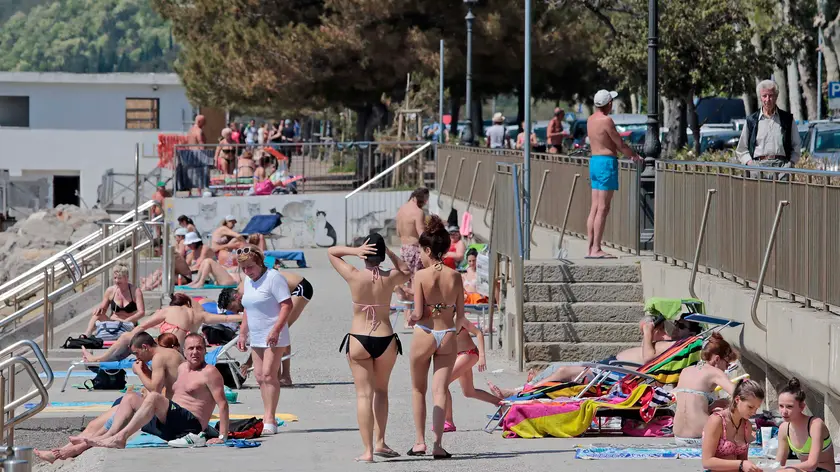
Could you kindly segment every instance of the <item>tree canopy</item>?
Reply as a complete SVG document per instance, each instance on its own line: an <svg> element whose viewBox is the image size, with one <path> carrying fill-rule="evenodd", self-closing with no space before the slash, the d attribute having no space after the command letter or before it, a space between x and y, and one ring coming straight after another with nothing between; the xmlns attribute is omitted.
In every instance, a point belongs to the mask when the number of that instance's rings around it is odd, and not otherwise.
<svg viewBox="0 0 840 472"><path fill-rule="evenodd" d="M158 72L171 71L177 51L169 26L152 8L148 0L79 0L12 2L7 5L8 0L0 0L0 14L15 11L0 28L0 71L46 71L99 73L110 72Z"/></svg>

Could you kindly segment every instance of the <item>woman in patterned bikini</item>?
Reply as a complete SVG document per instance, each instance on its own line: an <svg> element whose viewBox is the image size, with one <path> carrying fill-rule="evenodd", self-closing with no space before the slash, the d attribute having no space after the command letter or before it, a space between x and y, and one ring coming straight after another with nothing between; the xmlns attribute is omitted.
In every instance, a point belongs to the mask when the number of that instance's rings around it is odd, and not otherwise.
<svg viewBox="0 0 840 472"><path fill-rule="evenodd" d="M755 438L750 419L756 412L764 399L765 395L761 386L753 380L746 379L738 382L733 393L729 408L713 413L709 418L703 431L702 452L702 468L712 472L761 472L762 469L748 459L749 446Z"/></svg>

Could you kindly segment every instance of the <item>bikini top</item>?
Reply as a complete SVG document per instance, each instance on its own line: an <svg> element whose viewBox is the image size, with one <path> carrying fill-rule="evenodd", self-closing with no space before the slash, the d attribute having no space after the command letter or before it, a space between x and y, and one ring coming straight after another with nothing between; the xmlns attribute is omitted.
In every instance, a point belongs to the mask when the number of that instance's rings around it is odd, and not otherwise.
<svg viewBox="0 0 840 472"><path fill-rule="evenodd" d="M361 311L365 312L366 316L366 321L370 323L372 333L381 323L376 318L375 307L390 307L390 305L378 304L365 304L353 302L355 306L359 307ZM372 281L374 282L379 279L381 275L379 266L366 267L366 269L372 271Z"/></svg>
<svg viewBox="0 0 840 472"><path fill-rule="evenodd" d="M810 434L810 429L811 423L814 418L812 415L808 421L808 427L809 435L802 447L798 448L793 445L791 441L790 428L790 424L788 424L787 440L790 450L794 452L797 456L809 454L811 449L812 441ZM832 446L830 434L823 441L823 446L821 450L825 451Z"/></svg>
<svg viewBox="0 0 840 472"><path fill-rule="evenodd" d="M133 291L130 283L128 287L130 294L130 302L125 305L121 307L117 305L114 299L111 300L110 306L113 313L125 312L126 313L132 313L137 311L137 306L133 298Z"/></svg>
<svg viewBox="0 0 840 472"><path fill-rule="evenodd" d="M744 428L744 434L745 444L738 444L733 441L727 439L726 429L727 431L727 424L730 420L721 414L716 412L715 415L719 416L722 420L723 429L716 451L716 457L737 456L743 455L748 452L749 444L747 437L747 428ZM735 430L737 435L737 430L740 426ZM744 420L740 422L743 424Z"/></svg>
<svg viewBox="0 0 840 472"><path fill-rule="evenodd" d="M449 308L456 309L456 304L446 304L439 303L435 304L427 304L423 306L431 308L431 316L438 314L444 309Z"/></svg>

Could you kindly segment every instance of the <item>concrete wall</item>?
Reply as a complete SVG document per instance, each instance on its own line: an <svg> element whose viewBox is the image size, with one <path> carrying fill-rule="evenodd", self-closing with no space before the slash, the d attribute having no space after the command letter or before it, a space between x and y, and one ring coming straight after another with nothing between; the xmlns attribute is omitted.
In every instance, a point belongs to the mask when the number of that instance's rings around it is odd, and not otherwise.
<svg viewBox="0 0 840 472"><path fill-rule="evenodd" d="M698 273L695 289L697 296L706 303L706 310L709 315L736 320L745 324L741 327L724 329L722 333L727 340L740 350L745 358L744 366L754 379L766 382L767 403L772 409L777 403L777 392L791 376L797 376L809 390L808 407L815 414L824 413L833 436L837 436L840 431L840 364L840 316L805 308L800 304L763 294L757 312L758 319L767 326L766 334L753 323L750 312L754 291L719 277ZM691 270L645 258L641 264L645 299L652 296L673 297L689 297L688 283Z"/></svg>
<svg viewBox="0 0 840 472"><path fill-rule="evenodd" d="M177 217L183 215L192 218L202 235L207 237L228 214L237 217L236 231L242 231L253 216L269 214L272 209L283 215L281 227L274 233L279 237L272 242L279 249L296 249L312 247L328 247L338 244L350 244L375 231L392 240L392 244L398 244L394 219L400 206L408 200L411 191L361 192L346 200L344 193L324 193L289 195L216 197L210 198L167 198L167 217L174 230Z"/></svg>
<svg viewBox="0 0 840 472"><path fill-rule="evenodd" d="M193 108L186 96L185 88L180 85L159 85L145 84L75 83L46 83L32 82L26 83L0 82L0 96L29 96L29 129L74 130L125 130L126 98L158 98L160 109L160 130L182 132L187 130L192 119Z"/></svg>
<svg viewBox="0 0 840 472"><path fill-rule="evenodd" d="M134 152L136 143L141 143L145 155L155 155L159 131L122 130L118 131L85 131L2 128L0 132L0 142L4 143L0 151L0 168L8 169L11 179L31 180L56 175L80 175L80 196L88 206L92 207L97 202L97 189L106 170L111 168L118 173L134 173ZM140 172L144 175L156 167L158 162L157 158L143 157L140 163Z"/></svg>

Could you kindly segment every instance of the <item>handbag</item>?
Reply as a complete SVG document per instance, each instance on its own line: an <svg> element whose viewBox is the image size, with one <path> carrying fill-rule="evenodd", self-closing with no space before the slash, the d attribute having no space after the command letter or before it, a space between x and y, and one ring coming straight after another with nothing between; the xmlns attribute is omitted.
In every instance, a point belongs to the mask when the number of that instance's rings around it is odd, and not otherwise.
<svg viewBox="0 0 840 472"><path fill-rule="evenodd" d="M96 323L96 337L101 339L104 341L115 341L124 333L132 331L134 328L134 324L129 322L115 321L103 321Z"/></svg>
<svg viewBox="0 0 840 472"><path fill-rule="evenodd" d="M82 334L78 338L68 337L62 347L66 349L80 349L83 347L89 349L102 349L104 346L103 340L93 336L89 336Z"/></svg>
<svg viewBox="0 0 840 472"><path fill-rule="evenodd" d="M90 390L121 390L126 387L126 374L125 370L120 369L112 373L100 368L93 379L85 381L84 386Z"/></svg>

